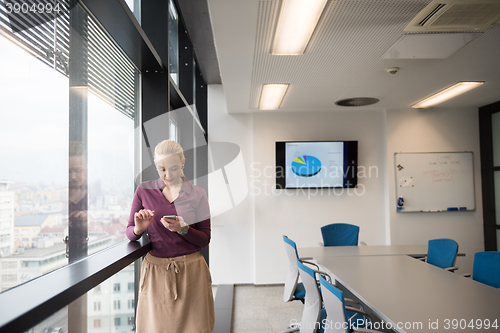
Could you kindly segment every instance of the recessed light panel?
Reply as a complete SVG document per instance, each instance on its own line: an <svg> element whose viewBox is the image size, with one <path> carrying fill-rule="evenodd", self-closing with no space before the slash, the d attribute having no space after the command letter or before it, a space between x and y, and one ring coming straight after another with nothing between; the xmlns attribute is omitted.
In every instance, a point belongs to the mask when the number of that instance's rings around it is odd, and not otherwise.
<svg viewBox="0 0 500 333"><path fill-rule="evenodd" d="M275 110L279 108L282 102L284 96L288 88L289 84L265 84L263 87L260 100L259 107L260 110Z"/></svg>
<svg viewBox="0 0 500 333"><path fill-rule="evenodd" d="M326 4L328 0L283 0L276 30L272 51L272 55L302 55L313 33Z"/></svg>
<svg viewBox="0 0 500 333"><path fill-rule="evenodd" d="M412 104L412 108L428 108L441 103L468 91L479 86L485 82L460 82L435 94L413 105Z"/></svg>

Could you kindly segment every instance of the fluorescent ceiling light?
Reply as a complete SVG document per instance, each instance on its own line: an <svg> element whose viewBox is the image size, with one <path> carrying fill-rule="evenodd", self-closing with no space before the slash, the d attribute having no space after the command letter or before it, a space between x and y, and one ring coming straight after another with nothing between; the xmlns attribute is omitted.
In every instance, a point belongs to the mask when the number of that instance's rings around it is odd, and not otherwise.
<svg viewBox="0 0 500 333"><path fill-rule="evenodd" d="M427 108L443 102L459 95L479 86L485 82L458 82L458 83L435 94L413 105L412 104L412 108Z"/></svg>
<svg viewBox="0 0 500 333"><path fill-rule="evenodd" d="M302 55L311 37L328 0L283 0L276 30L272 51L272 55Z"/></svg>
<svg viewBox="0 0 500 333"><path fill-rule="evenodd" d="M263 87L260 100L259 107L260 110L275 110L279 108L282 102L284 96L288 88L289 84L265 84Z"/></svg>

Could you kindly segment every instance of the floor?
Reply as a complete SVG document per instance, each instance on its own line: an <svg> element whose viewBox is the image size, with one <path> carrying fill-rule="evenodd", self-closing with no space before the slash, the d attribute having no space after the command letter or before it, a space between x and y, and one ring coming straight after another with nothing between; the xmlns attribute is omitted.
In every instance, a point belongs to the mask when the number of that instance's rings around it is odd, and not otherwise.
<svg viewBox="0 0 500 333"><path fill-rule="evenodd" d="M285 303L283 297L284 285L271 286L235 285L234 289L233 308L233 315L231 333L277 333L288 328L292 320L299 322L302 315L303 306L300 301L296 301Z"/></svg>

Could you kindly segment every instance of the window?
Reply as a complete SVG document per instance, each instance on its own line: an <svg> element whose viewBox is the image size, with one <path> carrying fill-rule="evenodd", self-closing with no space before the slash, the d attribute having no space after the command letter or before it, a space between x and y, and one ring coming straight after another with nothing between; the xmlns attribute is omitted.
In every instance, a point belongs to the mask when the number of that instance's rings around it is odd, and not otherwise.
<svg viewBox="0 0 500 333"><path fill-rule="evenodd" d="M0 242L6 242L10 241L10 234L2 234L4 235L0 235Z"/></svg>
<svg viewBox="0 0 500 333"><path fill-rule="evenodd" d="M120 308L120 300L114 300L114 310L119 310Z"/></svg>
<svg viewBox="0 0 500 333"><path fill-rule="evenodd" d="M134 317L128 317L127 319L128 325L133 325L134 323Z"/></svg>
<svg viewBox="0 0 500 333"><path fill-rule="evenodd" d="M134 146L128 146L129 133L133 133L137 101L139 73L127 57L91 15L83 22L86 35L71 42L81 52L70 54L69 12L62 10L57 19L34 27L29 21L44 15L22 15L22 22L16 25L28 27L22 31L13 31L8 21L17 19L6 14L6 8L0 0L0 63L9 64L0 70L0 124L14 124L0 129L0 161L10 161L0 164L0 178L9 181L9 191L0 193L0 217L13 217L14 193L16 209L28 213L18 217L26 222L18 233L24 247L32 245L29 235L39 235L43 216L51 219L50 231L44 234L44 238L56 240L44 242L44 249L25 248L23 256L42 262L41 269L25 271L20 266L18 275L32 278L63 266L74 258L81 258L82 253L71 251L69 260L61 248L60 239L67 235L69 209L84 200L88 202L87 222L89 233L88 248L81 251L89 255L123 241L124 232L134 192L134 165L128 158L134 155ZM70 160L86 158L85 185L72 187L89 189L84 198L76 196L80 202L68 202L70 176L80 176L84 171L81 165L70 165ZM98 206L96 201L99 196L115 196L109 204ZM78 151L69 149L76 146L74 141L70 143L70 138L85 138L85 142L79 141L82 150ZM0 226L1 231L13 228L13 222L1 220ZM64 256L48 257L50 252L61 252ZM134 13L138 11L140 1L134 0ZM67 7L70 1L58 1ZM36 160L36 172L31 171ZM72 66L68 66L71 55ZM78 76L88 74L85 79ZM18 130L21 123L24 130Z"/></svg>
<svg viewBox="0 0 500 333"><path fill-rule="evenodd" d="M94 311L97 312L101 311L101 302L99 301L95 301L94 304Z"/></svg>
<svg viewBox="0 0 500 333"><path fill-rule="evenodd" d="M16 269L17 267L17 262L15 261L3 261L2 264L2 269Z"/></svg>
<svg viewBox="0 0 500 333"><path fill-rule="evenodd" d="M11 253L11 249L8 245L7 247L4 247L0 248L0 253L3 255L7 255Z"/></svg>
<svg viewBox="0 0 500 333"><path fill-rule="evenodd" d="M169 31L168 39L169 47L169 71L170 75L175 83L179 86L179 49L178 32L179 28L178 13L174 3L172 0L169 0L169 15L168 19Z"/></svg>
<svg viewBox="0 0 500 333"><path fill-rule="evenodd" d="M129 309L133 309L135 305L135 300L133 299L129 299L128 302L128 307Z"/></svg>
<svg viewBox="0 0 500 333"><path fill-rule="evenodd" d="M41 263L40 261L21 261L21 267L38 267L42 264Z"/></svg>
<svg viewBox="0 0 500 333"><path fill-rule="evenodd" d="M170 119L170 126L169 139L174 141L178 142L177 130L177 126L176 122L172 119Z"/></svg>
<svg viewBox="0 0 500 333"><path fill-rule="evenodd" d="M101 327L101 320L99 319L94 319L94 328L98 328Z"/></svg>
<svg viewBox="0 0 500 333"><path fill-rule="evenodd" d="M2 282L17 282L17 274L2 274L1 279Z"/></svg>
<svg viewBox="0 0 500 333"><path fill-rule="evenodd" d="M115 283L113 287L114 292L120 292L120 283Z"/></svg>
<svg viewBox="0 0 500 333"><path fill-rule="evenodd" d="M128 285L128 291L134 291L134 282L129 282Z"/></svg>
<svg viewBox="0 0 500 333"><path fill-rule="evenodd" d="M117 317L115 317L114 320L115 326L120 326L121 324L121 318Z"/></svg>

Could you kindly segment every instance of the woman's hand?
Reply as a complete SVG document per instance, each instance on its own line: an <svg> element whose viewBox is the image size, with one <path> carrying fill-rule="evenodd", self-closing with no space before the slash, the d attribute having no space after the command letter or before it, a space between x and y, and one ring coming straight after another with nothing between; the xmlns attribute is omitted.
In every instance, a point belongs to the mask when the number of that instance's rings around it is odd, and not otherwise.
<svg viewBox="0 0 500 333"><path fill-rule="evenodd" d="M163 218L159 221L165 226L165 228L173 232L181 232L183 228L187 225L184 221L184 219L180 216L176 216L176 219L173 219Z"/></svg>
<svg viewBox="0 0 500 333"><path fill-rule="evenodd" d="M150 226L154 219L155 212L150 210L143 209L136 213L135 212L134 219L135 224L134 231L135 235L140 235Z"/></svg>

